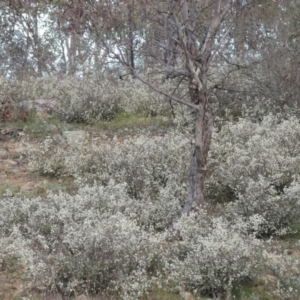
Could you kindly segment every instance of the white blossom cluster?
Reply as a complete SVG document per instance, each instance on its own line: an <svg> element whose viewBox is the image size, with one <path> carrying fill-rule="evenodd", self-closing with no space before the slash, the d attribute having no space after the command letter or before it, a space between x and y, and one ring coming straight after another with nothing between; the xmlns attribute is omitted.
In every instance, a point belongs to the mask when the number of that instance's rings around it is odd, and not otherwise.
<svg viewBox="0 0 300 300"><path fill-rule="evenodd" d="M300 216L300 186L298 177L300 173L300 124L298 118L292 117L285 121L276 116L268 115L260 122L253 122L242 118L237 124L228 123L224 124L219 132L215 132L210 157L210 168L211 174L207 182L207 188L209 196L219 201L235 200L227 209L232 219L234 215L244 216L250 223L253 230L258 230L258 234L278 234L286 232L290 225L298 221Z"/></svg>
<svg viewBox="0 0 300 300"><path fill-rule="evenodd" d="M167 260L166 268L169 273L169 278L174 280L179 283L180 287L190 291L195 294L200 293L214 298L224 296L235 286L245 278L251 278L256 267L259 263L259 256L260 242L254 236L246 234L247 225L241 220L237 220L233 223L221 217L213 217L204 210L201 210L196 213L192 214L188 217L182 218L175 226L174 230L180 232L181 239L171 245L167 253L166 262Z"/></svg>
<svg viewBox="0 0 300 300"><path fill-rule="evenodd" d="M265 280L271 281L272 285L272 294L281 299L285 299L290 300L299 298L300 288L300 263L299 256L292 255L285 250L281 247L271 242L266 246L262 254L265 269L269 273L271 278ZM300 245L298 240L298 242L298 248Z"/></svg>

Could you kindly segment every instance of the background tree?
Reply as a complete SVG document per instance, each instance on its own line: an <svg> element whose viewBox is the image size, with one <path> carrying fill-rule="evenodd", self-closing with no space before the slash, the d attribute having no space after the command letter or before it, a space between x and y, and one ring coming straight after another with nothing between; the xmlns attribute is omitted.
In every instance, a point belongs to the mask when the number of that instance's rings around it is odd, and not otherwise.
<svg viewBox="0 0 300 300"><path fill-rule="evenodd" d="M41 76L49 74L56 69L56 57L57 53L56 44L56 37L52 29L51 22L47 17L51 8L43 2L37 1L2 1L0 5L1 30L0 35L1 44L0 53L0 63L1 67L0 71L3 76L15 78L24 78L29 75L32 76Z"/></svg>
<svg viewBox="0 0 300 300"><path fill-rule="evenodd" d="M102 34L103 46L110 56L128 69L137 78L156 91L165 95L173 101L189 106L194 114L194 141L191 151L191 157L188 195L182 213L188 213L194 204L199 205L204 204L205 200L204 191L204 183L207 172L207 166L208 152L210 147L214 120L213 104L216 100L215 93L217 87L225 84L226 80L231 72L239 70L235 65L228 62L234 53L233 42L229 35L235 23L238 10L244 9L242 2L230 0L192 1L181 0L153 1L140 1L142 15L144 36L140 37L140 47L135 47L133 52L135 57L147 64L135 69L124 54L126 50L119 37L114 34L117 30L114 20L115 15L114 2L110 2L111 7L110 12L106 19L109 25L110 31ZM164 78L174 81L176 89L171 92L163 90L159 87L159 83L150 81L143 76L143 70L150 67L152 72L164 74ZM224 73L215 74L217 68L222 66ZM184 87L179 90L178 86ZM97 32L101 35L99 28ZM128 22L127 27L131 27Z"/></svg>

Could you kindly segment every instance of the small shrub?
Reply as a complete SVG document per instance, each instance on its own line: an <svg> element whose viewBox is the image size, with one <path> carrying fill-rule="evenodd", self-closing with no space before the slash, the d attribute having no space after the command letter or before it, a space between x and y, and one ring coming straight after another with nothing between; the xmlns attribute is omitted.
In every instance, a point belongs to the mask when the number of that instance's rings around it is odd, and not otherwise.
<svg viewBox="0 0 300 300"><path fill-rule="evenodd" d="M272 277L271 295L272 294L280 299L293 300L299 297L300 286L300 282L299 278L300 274L300 265L299 258L295 256L290 255L279 246L272 242L266 244L265 249L263 253L263 264L265 272L268 272ZM299 242L298 244L298 250L299 248Z"/></svg>
<svg viewBox="0 0 300 300"><path fill-rule="evenodd" d="M8 80L0 78L0 123L14 121L21 121L19 120L26 121L32 113L21 108L17 108L18 101L22 99L22 94L20 90L20 84L17 82L11 82Z"/></svg>
<svg viewBox="0 0 300 300"><path fill-rule="evenodd" d="M65 156L67 152L68 143L62 139L56 139L51 137L47 137L46 139L41 142L39 146L33 146L29 143L23 142L23 154L27 156L29 160L29 168L37 172L42 175L53 177L59 176L63 175L67 173L65 166ZM70 147L68 151L71 151Z"/></svg>
<svg viewBox="0 0 300 300"><path fill-rule="evenodd" d="M300 144L300 124L298 119L292 117L288 120L284 120L277 116L269 115L260 122L255 123L245 119L241 119L235 124L228 122L224 124L219 132L214 132L213 142L210 154L210 168L212 176L208 179L208 189L213 192L212 190L217 189L221 186L227 186L237 193L243 193L251 180L257 181L261 175L275 186L282 189L293 181L292 177L300 173L300 158L299 154Z"/></svg>
<svg viewBox="0 0 300 300"><path fill-rule="evenodd" d="M268 236L285 234L293 230L293 226L299 222L300 214L300 203L299 199L300 195L300 185L298 181L291 183L289 187L285 187L282 193L278 194L276 188L267 180L262 177L260 177L258 181L250 181L248 186L243 194L239 194L236 201L227 205L226 212L227 216L232 220L238 217L242 217L249 225L249 230L256 233L259 236Z"/></svg>
<svg viewBox="0 0 300 300"><path fill-rule="evenodd" d="M298 119L291 117L287 121L278 116L268 115L262 121L257 123L244 119L234 124L229 122L223 125L220 131L214 133L214 140L210 154L210 175L206 185L209 196L217 202L234 202L228 205L227 211L231 219L241 215L247 223L253 223L250 230L256 230L258 235L268 236L285 233L299 218L299 200L300 193L298 177L300 173L300 135L300 124Z"/></svg>
<svg viewBox="0 0 300 300"><path fill-rule="evenodd" d="M21 91L17 98L20 100L28 99L32 100L37 99L49 99L58 101L60 106L53 111L56 117L67 122L86 123L90 124L99 121L107 121L112 119L120 112L128 114L141 113L145 116L155 116L165 114L170 106L169 102L164 100L164 97L153 91L137 80L129 79L123 80L119 80L93 76L82 77L70 76L64 76L62 77L38 78L29 78L26 80L17 82L14 86L14 96L16 91ZM4 97L11 96L4 90Z"/></svg>
<svg viewBox="0 0 300 300"><path fill-rule="evenodd" d="M220 217L215 218L210 216L204 210L181 219L175 226L175 230L179 230L181 239L172 244L166 258L168 262L166 268L170 279L174 280L178 283L180 287L188 291L216 298L225 295L231 291L232 287L247 278L251 277L258 262L257 258L259 242L253 236L245 235L244 230L246 225L241 221L234 225Z"/></svg>

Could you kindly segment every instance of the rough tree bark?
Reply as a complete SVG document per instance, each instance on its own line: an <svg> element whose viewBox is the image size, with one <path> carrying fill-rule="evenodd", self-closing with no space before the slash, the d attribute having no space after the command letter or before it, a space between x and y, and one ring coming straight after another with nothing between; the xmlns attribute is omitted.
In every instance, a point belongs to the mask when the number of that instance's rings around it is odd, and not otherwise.
<svg viewBox="0 0 300 300"><path fill-rule="evenodd" d="M195 120L195 129L194 144L191 151L190 168L188 192L186 202L180 214L188 214L194 205L203 205L205 202L204 185L207 172L207 166L208 154L211 143L214 119L212 107L208 97L207 88L207 79L210 60L212 54L215 38L223 18L231 6L233 1L225 1L225 5L222 9L222 0L218 0L214 1L214 5L213 12L208 30L203 40L202 46L198 46L197 35L195 30L196 24L196 20L193 16L193 11L191 11L186 0L180 0L181 14L180 12L181 20L174 16L174 19L178 34L178 42L180 47L183 51L187 67L189 83L189 95L192 102L197 105Z"/></svg>

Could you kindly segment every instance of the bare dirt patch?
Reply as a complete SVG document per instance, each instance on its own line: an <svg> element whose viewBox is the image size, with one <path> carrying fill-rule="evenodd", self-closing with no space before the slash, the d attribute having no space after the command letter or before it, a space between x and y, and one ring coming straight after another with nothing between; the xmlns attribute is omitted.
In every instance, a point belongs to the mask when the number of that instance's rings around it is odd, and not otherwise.
<svg viewBox="0 0 300 300"><path fill-rule="evenodd" d="M18 295L22 293L25 287L26 283L20 279L18 278L11 278L14 277L10 274L6 272L1 272L0 275L0 299L3 300L10 300L15 299Z"/></svg>

